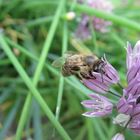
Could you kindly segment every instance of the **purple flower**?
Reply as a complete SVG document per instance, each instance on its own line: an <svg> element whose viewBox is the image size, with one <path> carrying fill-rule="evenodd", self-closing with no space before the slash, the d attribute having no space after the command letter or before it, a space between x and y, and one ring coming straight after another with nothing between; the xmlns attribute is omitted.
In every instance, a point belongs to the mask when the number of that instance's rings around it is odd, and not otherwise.
<svg viewBox="0 0 140 140"><path fill-rule="evenodd" d="M76 37L80 38L81 39L87 39L91 38L91 34L89 26L89 22L91 21L91 25L92 23L94 29L97 31L104 33L108 31L108 28L106 28L112 24L112 22L108 21L105 20L97 17L96 16L90 17L87 15L83 14L80 22L76 31ZM113 7L110 1L106 0L87 0L87 3L86 4L90 7L100 10L102 10L106 12L112 12L113 8ZM85 3L84 1L80 0L79 3Z"/></svg>
<svg viewBox="0 0 140 140"><path fill-rule="evenodd" d="M134 47L133 50L130 43L128 41L127 44L127 68L129 71L131 67L132 68L134 66L139 64L140 58L140 41L138 41Z"/></svg>
<svg viewBox="0 0 140 140"><path fill-rule="evenodd" d="M113 8L113 6L111 2L107 0L97 0L99 1L95 0L88 0L88 4L89 6L99 10L102 10L106 12L112 12ZM94 30L95 29L98 31L103 32L103 33L108 31L107 27L111 25L112 23L110 21L106 21L103 19L95 17L94 16L92 21L93 21Z"/></svg>
<svg viewBox="0 0 140 140"><path fill-rule="evenodd" d="M140 94L140 78L139 80L140 74L140 41L138 41L133 49L132 48L130 44L131 43L127 43L127 61L126 59L127 65L127 76L128 86L123 90L123 94L124 94L122 98L120 100L117 106L119 111L120 112L126 114L131 114L136 106L137 106L137 100L140 95L139 92Z"/></svg>
<svg viewBox="0 0 140 140"><path fill-rule="evenodd" d="M129 128L137 134L139 134L140 136L140 104L136 104L133 111L131 115L131 121L129 123L128 128Z"/></svg>
<svg viewBox="0 0 140 140"><path fill-rule="evenodd" d="M111 113L112 111L113 106L111 102L105 97L100 95L95 94L91 94L89 96L93 99L89 100L86 100L82 102L81 102L84 107L91 109L92 110L83 114L83 115L89 117L96 117L105 116Z"/></svg>
<svg viewBox="0 0 140 140"><path fill-rule="evenodd" d="M129 128L135 132L136 134L140 135L140 119L132 119L128 126L128 128Z"/></svg>
<svg viewBox="0 0 140 140"><path fill-rule="evenodd" d="M104 58L104 60L102 57L102 66L103 64L102 70L104 71L103 75L101 72L92 72L93 77L92 77L88 79L84 79L82 80L83 84L89 88L90 89L98 93L107 93L109 90L111 84L115 84L119 82L119 76L117 72L109 62Z"/></svg>
<svg viewBox="0 0 140 140"><path fill-rule="evenodd" d="M119 111L120 112L126 114L131 114L136 106L137 106L137 100L140 95L139 92L140 94L140 77L139 79L140 75L140 41L138 41L133 49L132 48L130 44L131 43L127 43L127 61L126 59L127 63L127 77L128 85L123 91L124 95L120 100L117 106Z"/></svg>
<svg viewBox="0 0 140 140"><path fill-rule="evenodd" d="M127 115L129 116L128 118L130 119L126 119L126 120L125 124L129 123L128 124L127 128L129 128L135 132L136 134L140 134L140 104L139 100L140 96L139 97L137 96L132 96L130 93L130 97L129 95L128 99L125 99L123 96L120 100L117 106L119 112L125 114L123 115ZM120 125L120 123L115 123L118 124ZM125 126L126 125L122 126L125 127Z"/></svg>
<svg viewBox="0 0 140 140"><path fill-rule="evenodd" d="M140 75L140 41L138 41L134 47L133 50L129 43L127 43L127 77L128 85L123 91L123 96L119 101L117 105L118 112L122 113L126 115L129 115L131 119L128 121L130 121L127 127L134 131L135 133L140 134L140 77L139 79Z"/></svg>
<svg viewBox="0 0 140 140"><path fill-rule="evenodd" d="M82 18L79 24L75 33L75 36L80 39L83 40L88 39L92 38L91 37L89 26L89 17L86 15L82 15Z"/></svg>
<svg viewBox="0 0 140 140"><path fill-rule="evenodd" d="M118 112L128 115L131 115L133 111L134 105L136 101L134 101L133 99L131 100L129 97L127 100L125 97L123 97L119 101L117 105ZM133 101L132 101L133 100Z"/></svg>
<svg viewBox="0 0 140 140"><path fill-rule="evenodd" d="M98 93L107 93L109 90L109 88L107 84L105 82L104 84L102 80L101 79L100 81L101 77L99 73L97 78L97 74L96 77L96 79L92 78L94 79L83 79L83 81L82 81L85 86L92 90L97 92Z"/></svg>
<svg viewBox="0 0 140 140"><path fill-rule="evenodd" d="M118 133L111 139L114 140L125 140L124 135L120 133Z"/></svg>
<svg viewBox="0 0 140 140"><path fill-rule="evenodd" d="M123 127L131 129L135 133L140 135L140 41L138 41L134 47L133 50L129 43L127 43L127 57L126 61L127 67L127 83L128 83L127 87L123 89L123 95L119 100L117 104L117 109L119 113L115 119L113 121L114 124L118 124ZM115 84L119 82L119 77L117 72L108 61L104 58L102 58L99 67L103 69L99 70L99 68L98 68L92 72L91 73L89 79L83 79L82 82L89 88L99 93L107 93L109 90L111 84ZM91 109L91 111L85 113L82 115L89 117L95 117L104 116L110 114L112 111L113 106L106 97L99 95L95 94L97 95L91 95L89 96L93 99L84 101L81 103L87 108ZM124 136L120 133L118 133L111 139L114 140L124 140Z"/></svg>
<svg viewBox="0 0 140 140"><path fill-rule="evenodd" d="M102 60L105 64L103 68L105 73L104 75L109 79L110 79L110 84L114 84L118 83L119 79L119 77L118 73L112 65L107 61L105 55L103 59L102 57Z"/></svg>

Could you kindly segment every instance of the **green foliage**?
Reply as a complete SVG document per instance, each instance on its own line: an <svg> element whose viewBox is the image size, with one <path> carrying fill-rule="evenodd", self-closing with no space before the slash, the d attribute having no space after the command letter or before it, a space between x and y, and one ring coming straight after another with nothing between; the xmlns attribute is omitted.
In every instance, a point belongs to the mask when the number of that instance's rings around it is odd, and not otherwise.
<svg viewBox="0 0 140 140"><path fill-rule="evenodd" d="M60 69L53 68L51 64L56 58L63 56L66 51L80 51L78 50L93 52L99 56L103 56L105 52L108 61L119 71L122 85L126 86L126 77L125 58L126 52L124 48L126 45L126 41L130 41L133 45L139 39L140 25L139 26L140 6L133 0L128 0L128 3L124 4L121 0L111 0L116 5L113 14L110 14L90 8L84 5L80 5L76 3L76 0L29 0L6 0L8 1L0 0L0 7L1 11L0 18L0 80L0 139L14 139L18 140L23 139L32 138L36 140L60 140L64 139L69 140L109 140L118 131L119 127L112 124L112 119L104 118L86 118L81 115L85 110L82 107L80 103L82 100L87 99L87 95L92 92L86 88L73 76L64 78L60 73ZM63 15L72 10L75 12L78 18L83 12L91 16L94 15L98 17L112 21L113 24L110 28L110 32L103 34L95 31L91 29L93 35L92 39L85 42L79 42L74 38L73 40L72 35L77 27L77 20L67 21ZM126 139L133 139L137 140L140 138L128 130L125 132ZM117 87L113 87L115 92L122 94ZM109 95L112 101L116 103L116 99Z"/></svg>

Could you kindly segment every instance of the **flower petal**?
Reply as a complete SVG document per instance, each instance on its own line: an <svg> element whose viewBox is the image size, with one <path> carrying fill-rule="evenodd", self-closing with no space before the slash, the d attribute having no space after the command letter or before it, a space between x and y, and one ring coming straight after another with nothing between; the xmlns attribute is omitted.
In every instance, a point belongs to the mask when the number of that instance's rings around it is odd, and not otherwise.
<svg viewBox="0 0 140 140"><path fill-rule="evenodd" d="M96 80L101 82L107 85L108 86L110 86L112 83L112 79L111 79L105 75L100 73L94 72L92 72L92 74L95 78L96 76Z"/></svg>
<svg viewBox="0 0 140 140"><path fill-rule="evenodd" d="M83 100L85 101L81 102L82 105L87 108L94 108L95 105L98 105L98 101L97 103L96 100Z"/></svg>
<svg viewBox="0 0 140 140"><path fill-rule="evenodd" d="M134 47L133 52L135 55L138 54L140 55L140 40L138 41L137 41L136 45Z"/></svg>
<svg viewBox="0 0 140 140"><path fill-rule="evenodd" d="M87 15L83 15L83 16L80 23L79 24L75 33L75 36L79 39L84 40L92 38L91 37L90 31L88 26L87 26L89 23L89 17Z"/></svg>
<svg viewBox="0 0 140 140"><path fill-rule="evenodd" d="M140 104L137 104L134 109L133 112L132 116L134 120L135 119L140 119Z"/></svg>
<svg viewBox="0 0 140 140"><path fill-rule="evenodd" d="M132 113L133 109L133 105L129 104L125 98L123 96L119 101L117 105L118 112L128 115L130 115Z"/></svg>
<svg viewBox="0 0 140 140"><path fill-rule="evenodd" d="M130 68L127 73L127 78L129 84L132 80L135 81L132 79L139 77L140 73L139 75L140 71L140 65L136 64L137 65L132 65L134 66Z"/></svg>
<svg viewBox="0 0 140 140"><path fill-rule="evenodd" d="M106 93L109 89L109 87L102 82L100 82L95 79L87 79L89 80L85 79L83 80L83 84L89 88L90 89L99 93Z"/></svg>
<svg viewBox="0 0 140 140"><path fill-rule="evenodd" d="M102 117L107 115L111 113L109 111L107 112L108 111L103 112L105 111L101 112L90 111L90 112L83 113L82 115L86 116L87 117Z"/></svg>
<svg viewBox="0 0 140 140"><path fill-rule="evenodd" d="M132 65L132 55L133 51L130 43L128 41L127 44L127 49L126 47L127 51L127 55L126 60L127 69L130 69Z"/></svg>
<svg viewBox="0 0 140 140"><path fill-rule="evenodd" d="M118 83L119 79L118 73L117 72L111 64L107 63L108 64L104 67L105 69L106 75L113 81L111 82L115 84L116 83Z"/></svg>

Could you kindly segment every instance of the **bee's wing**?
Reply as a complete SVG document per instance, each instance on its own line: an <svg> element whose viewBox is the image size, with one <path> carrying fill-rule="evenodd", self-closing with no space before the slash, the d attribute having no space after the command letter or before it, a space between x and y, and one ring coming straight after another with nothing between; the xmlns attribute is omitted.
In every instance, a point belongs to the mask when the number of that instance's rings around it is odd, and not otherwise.
<svg viewBox="0 0 140 140"><path fill-rule="evenodd" d="M74 38L71 38L70 42L75 49L80 53L84 55L92 55L92 53L90 49L87 48L89 47L87 47L80 41Z"/></svg>
<svg viewBox="0 0 140 140"><path fill-rule="evenodd" d="M64 58L67 58L73 55L78 54L77 52L70 51L66 51L64 54Z"/></svg>
<svg viewBox="0 0 140 140"><path fill-rule="evenodd" d="M57 59L52 62L52 66L57 67L57 68L62 67L62 66L65 62L65 58L63 57L61 57Z"/></svg>

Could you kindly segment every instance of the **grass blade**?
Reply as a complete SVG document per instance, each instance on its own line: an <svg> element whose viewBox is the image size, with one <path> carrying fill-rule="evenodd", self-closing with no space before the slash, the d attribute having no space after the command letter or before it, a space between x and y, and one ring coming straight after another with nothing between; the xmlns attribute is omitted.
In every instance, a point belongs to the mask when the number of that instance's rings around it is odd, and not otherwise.
<svg viewBox="0 0 140 140"><path fill-rule="evenodd" d="M56 118L58 121L59 117L60 111L62 99L63 92L64 82L64 77L61 75L59 83L58 96L57 101L56 114ZM65 51L66 53L67 47L68 36L67 31L67 26L65 22L64 24L63 39L63 40L62 44L63 42L62 47L62 56L64 56Z"/></svg>
<svg viewBox="0 0 140 140"><path fill-rule="evenodd" d="M32 83L31 79L28 76L22 67L13 53L10 49L8 45L6 43L4 39L3 35L0 35L0 44L2 48L9 58L19 74L22 78L26 85L28 87L32 94L35 98L43 110L44 112L55 127L58 131L61 136L66 140L70 140L70 137L69 136L61 125L56 119L52 112L51 111L49 107L45 102L38 91ZM20 137L18 134L17 140L21 139L20 138ZM31 95L30 93L29 95ZM26 107L28 107L27 105Z"/></svg>
<svg viewBox="0 0 140 140"><path fill-rule="evenodd" d="M2 131L0 133L0 138L1 140L5 139L6 133L7 135L8 130L12 124L12 122L13 122L17 112L18 112L18 109L20 105L21 99L17 98L17 100L15 104L7 116L8 117L4 120L6 121L4 122Z"/></svg>
<svg viewBox="0 0 140 140"><path fill-rule="evenodd" d="M59 21L60 16L64 5L65 0L61 0L61 2L60 2L56 11L56 13L54 17L54 20L52 22L47 38L45 41L40 57L37 67L35 71L34 77L33 78L33 82L34 86L37 86L38 80L39 82L40 75L44 65L46 58L48 54L49 49L52 42L52 38L53 39L56 28ZM16 139L19 140L21 136L24 126L26 122L27 114L28 116L29 109L31 105L32 100L32 96L31 93L29 93L26 98L25 104L23 108L23 113L22 111L21 117L19 123L19 127L18 125Z"/></svg>

